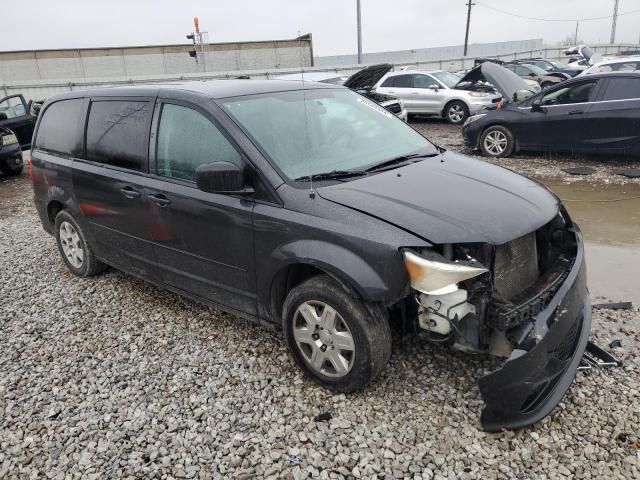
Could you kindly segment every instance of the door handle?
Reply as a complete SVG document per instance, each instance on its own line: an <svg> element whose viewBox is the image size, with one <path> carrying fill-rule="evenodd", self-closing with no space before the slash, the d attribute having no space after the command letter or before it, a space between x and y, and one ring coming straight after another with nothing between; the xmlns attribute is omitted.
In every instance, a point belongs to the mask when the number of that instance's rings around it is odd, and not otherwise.
<svg viewBox="0 0 640 480"><path fill-rule="evenodd" d="M169 205L172 202L165 195L161 194L151 194L147 196L149 197L148 198L156 203L159 207L163 208Z"/></svg>
<svg viewBox="0 0 640 480"><path fill-rule="evenodd" d="M126 198L133 199L139 198L141 195L139 191L135 190L131 187L127 186L120 189L121 192Z"/></svg>
<svg viewBox="0 0 640 480"><path fill-rule="evenodd" d="M569 115L580 115L584 114L584 111L580 110L575 110L570 112L569 111Z"/></svg>

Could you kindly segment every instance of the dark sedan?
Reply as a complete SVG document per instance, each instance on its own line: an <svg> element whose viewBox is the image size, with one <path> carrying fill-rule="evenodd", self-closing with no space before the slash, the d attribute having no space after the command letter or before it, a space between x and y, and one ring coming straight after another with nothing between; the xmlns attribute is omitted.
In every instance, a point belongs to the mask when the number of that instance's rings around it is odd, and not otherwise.
<svg viewBox="0 0 640 480"><path fill-rule="evenodd" d="M640 72L627 72L574 78L522 101L505 104L502 108L471 117L463 128L464 141L468 147L479 148L486 156L501 157L520 151L576 152L640 156Z"/></svg>
<svg viewBox="0 0 640 480"><path fill-rule="evenodd" d="M547 75L556 76L560 78L568 78L577 76L582 70L570 67L567 65L557 61L540 58L531 58L529 59L520 59L512 61L511 63L518 64L525 64L534 65L542 69L547 72Z"/></svg>

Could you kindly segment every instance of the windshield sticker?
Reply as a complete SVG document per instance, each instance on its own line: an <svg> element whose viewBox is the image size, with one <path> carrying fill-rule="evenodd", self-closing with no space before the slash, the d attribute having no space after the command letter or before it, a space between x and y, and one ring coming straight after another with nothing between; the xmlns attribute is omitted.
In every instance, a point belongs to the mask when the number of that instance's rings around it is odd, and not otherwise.
<svg viewBox="0 0 640 480"><path fill-rule="evenodd" d="M358 98L357 100L361 103L378 112L383 114L388 117L392 119L393 115L385 109L377 104L374 103L362 98Z"/></svg>

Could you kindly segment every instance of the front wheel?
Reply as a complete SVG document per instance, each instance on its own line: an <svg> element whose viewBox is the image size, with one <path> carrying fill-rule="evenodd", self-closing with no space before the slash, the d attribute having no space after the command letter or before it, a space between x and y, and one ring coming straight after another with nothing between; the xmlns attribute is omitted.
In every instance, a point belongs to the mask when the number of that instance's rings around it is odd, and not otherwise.
<svg viewBox="0 0 640 480"><path fill-rule="evenodd" d="M362 302L347 292L337 282L327 275L321 275L312 278L293 288L286 298L283 309L283 325L286 341L297 364L305 373L321 385L343 392L352 392L363 388L380 373L387 363L391 352L391 335L388 320L377 308L366 308Z"/></svg>
<svg viewBox="0 0 640 480"><path fill-rule="evenodd" d="M469 116L469 110L466 104L462 102L458 101L454 101L447 105L445 109L445 116L450 123L455 125L459 125L464 123Z"/></svg>
<svg viewBox="0 0 640 480"><path fill-rule="evenodd" d="M510 155L514 150L515 141L512 133L508 128L501 126L491 126L485 130L481 136L480 143L480 148L483 154L487 156L496 158Z"/></svg>

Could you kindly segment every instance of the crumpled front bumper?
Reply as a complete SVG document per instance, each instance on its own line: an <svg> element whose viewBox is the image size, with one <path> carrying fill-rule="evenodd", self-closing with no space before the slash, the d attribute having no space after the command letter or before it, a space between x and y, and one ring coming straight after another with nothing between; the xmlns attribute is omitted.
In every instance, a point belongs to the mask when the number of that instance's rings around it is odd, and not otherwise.
<svg viewBox="0 0 640 480"><path fill-rule="evenodd" d="M584 250L581 235L576 226L577 246L576 259L566 279L545 309L536 316L535 325L529 336L537 342L529 351L515 349L502 368L479 379L479 388L485 404L481 417L482 427L488 431L499 431L505 429L516 429L535 423L549 414L558 404L574 380L577 368L587 345L591 324L591 306L587 289Z"/></svg>

